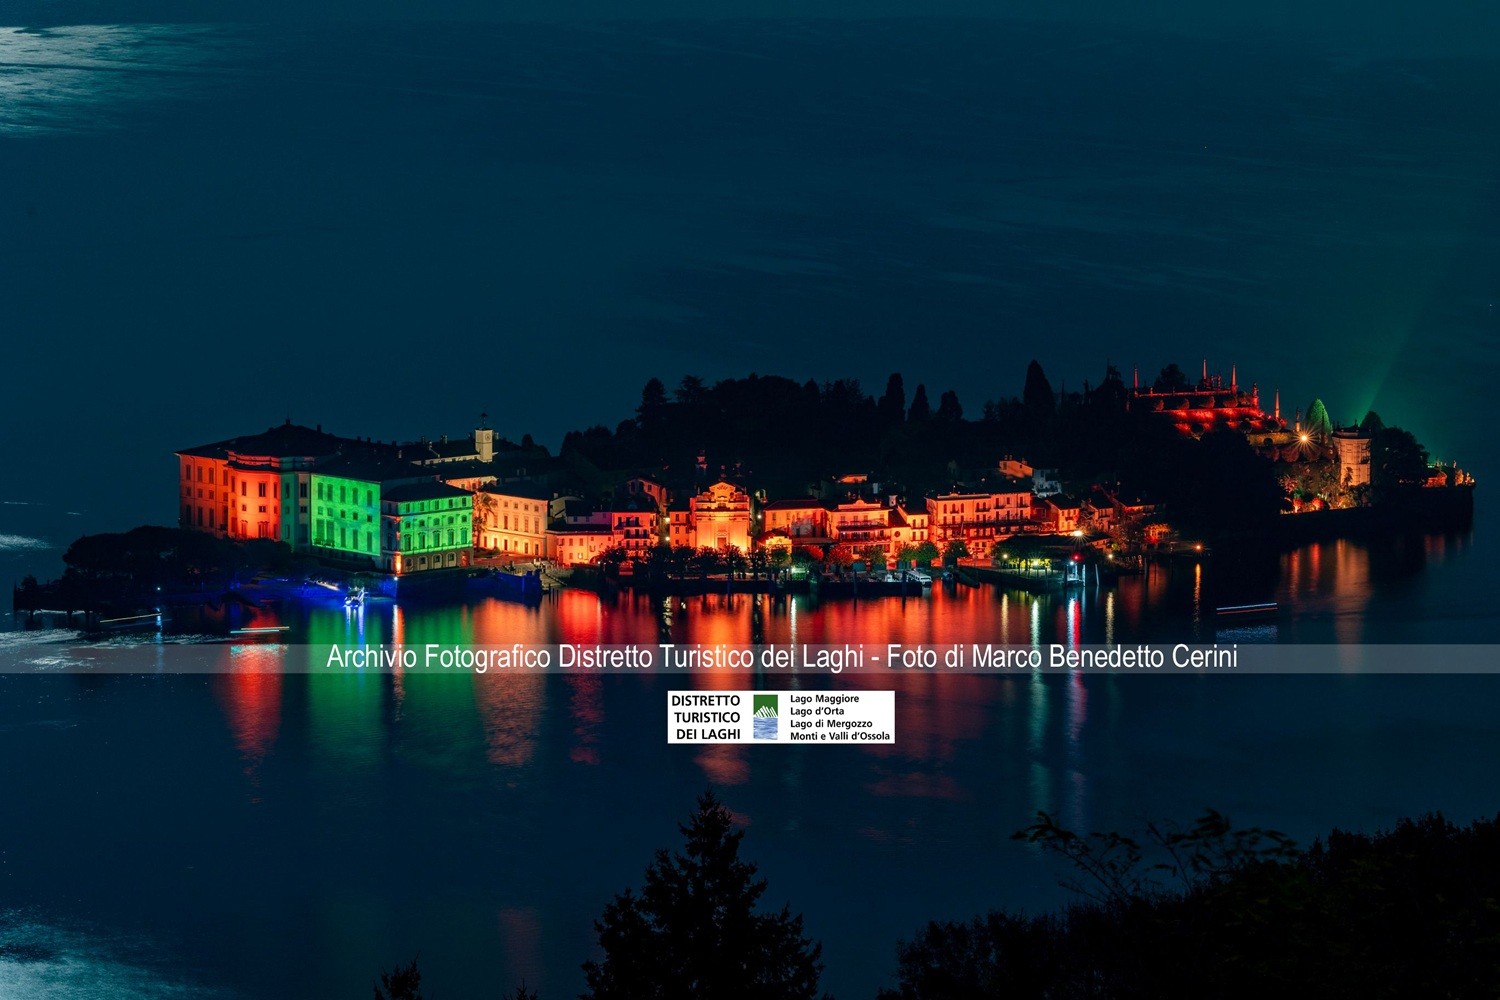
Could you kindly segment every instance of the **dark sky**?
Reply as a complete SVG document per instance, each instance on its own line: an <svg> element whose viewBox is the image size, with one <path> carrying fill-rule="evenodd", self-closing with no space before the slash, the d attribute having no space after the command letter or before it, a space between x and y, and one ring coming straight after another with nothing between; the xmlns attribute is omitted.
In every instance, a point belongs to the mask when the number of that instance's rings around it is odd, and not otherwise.
<svg viewBox="0 0 1500 1000"><path fill-rule="evenodd" d="M1038 20L1068 23L1083 31L1100 26L1192 34L1252 33L1299 39L1320 46L1395 54L1449 55L1496 52L1500 44L1500 8L1483 0L1452 0L1374 4L1360 0L1263 0L1253 3L1204 3L1193 0L741 0L426 0L266 0L252 5L226 0L154 0L127 3L87 0L22 0L4 22L18 24L111 23L126 21L239 22L250 20L372 19L493 21L542 20L559 22L606 19L733 18L810 18L947 17Z"/></svg>
<svg viewBox="0 0 1500 1000"><path fill-rule="evenodd" d="M1294 17L1308 31L1281 31L1263 4L1251 30L1204 20L1186 5L1142 5L1134 21L649 20L577 24L313 22L288 18L256 26L70 28L0 34L0 359L7 495L87 508L94 528L170 518L170 449L294 419L376 437L464 432L485 409L504 433L555 445L565 429L627 416L650 375L857 377L877 392L892 369L936 392L953 387L971 414L989 397L1017 394L1030 357L1071 387L1116 365L1210 364L1283 391L1288 410L1321 394L1337 419L1356 419L1368 406L1417 431L1439 456L1491 468L1495 445L1472 417L1497 366L1498 63L1459 50L1500 36L1463 29L1490 17L1475 4L1411 27L1403 17ZM170 9L138 5L142 22Z"/></svg>

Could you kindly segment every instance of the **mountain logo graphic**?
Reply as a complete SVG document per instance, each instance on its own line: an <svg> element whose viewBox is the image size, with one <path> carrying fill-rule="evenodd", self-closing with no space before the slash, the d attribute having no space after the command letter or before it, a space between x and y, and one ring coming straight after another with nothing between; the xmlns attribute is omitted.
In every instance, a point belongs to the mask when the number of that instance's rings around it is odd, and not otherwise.
<svg viewBox="0 0 1500 1000"><path fill-rule="evenodd" d="M757 740L776 740L778 732L779 696L775 694L755 694L753 698L753 738Z"/></svg>

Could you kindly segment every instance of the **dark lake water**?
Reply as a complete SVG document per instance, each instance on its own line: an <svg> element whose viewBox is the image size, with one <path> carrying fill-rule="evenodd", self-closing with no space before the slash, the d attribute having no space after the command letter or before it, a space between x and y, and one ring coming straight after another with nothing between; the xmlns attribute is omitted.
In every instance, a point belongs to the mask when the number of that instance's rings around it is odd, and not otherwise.
<svg viewBox="0 0 1500 1000"><path fill-rule="evenodd" d="M870 996L894 970L894 943L928 919L1059 903L1055 866L1006 837L1043 809L1080 828L1127 828L1146 819L1190 820L1208 806L1307 840L1335 825L1368 829L1429 809L1467 820L1500 807L1492 766L1500 754L1500 686L1490 677L1034 677L873 675L748 681L743 676L281 675L261 670L275 646L220 646L228 673L209 676L0 676L0 829L4 829L0 946L36 945L25 963L0 953L0 970L22 983L100 984L112 996L174 996L173 988L243 997L355 995L377 968L419 952L435 994L472 997L524 979L548 996L573 995L592 947L590 921L614 892L637 883L654 849L670 844L696 793L713 786L748 827L746 850L826 946L827 985L841 996ZM239 612L201 625L288 623L305 642L886 642L1091 642L1215 638L1195 616L1221 566L1209 563L1064 596L963 588L918 599L775 604L760 596L691 598L663 613L651 600L568 591L536 608L490 600L444 606L373 604L360 615L329 605ZM1462 597L1472 567L1472 536L1421 536L1375 543L1331 542L1276 555L1267 586L1289 609L1274 626L1218 637L1226 641L1475 641L1492 623L1487 603ZM896 688L897 742L892 747L668 747L663 734L666 689L746 684ZM9 632L7 642L36 641L57 635Z"/></svg>

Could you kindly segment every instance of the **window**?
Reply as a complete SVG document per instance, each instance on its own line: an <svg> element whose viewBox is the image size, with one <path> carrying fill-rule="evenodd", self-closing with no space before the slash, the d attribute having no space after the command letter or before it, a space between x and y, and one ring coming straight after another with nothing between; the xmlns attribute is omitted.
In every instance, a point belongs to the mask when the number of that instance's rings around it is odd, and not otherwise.
<svg viewBox="0 0 1500 1000"><path fill-rule="evenodd" d="M308 483L304 481L299 484L299 496L304 499L308 498Z"/></svg>

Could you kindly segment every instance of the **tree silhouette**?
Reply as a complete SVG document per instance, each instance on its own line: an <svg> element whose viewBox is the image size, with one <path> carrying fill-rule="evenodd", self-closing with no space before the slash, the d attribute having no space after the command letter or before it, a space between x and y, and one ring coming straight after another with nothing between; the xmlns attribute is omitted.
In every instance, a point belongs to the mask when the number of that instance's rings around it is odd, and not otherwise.
<svg viewBox="0 0 1500 1000"><path fill-rule="evenodd" d="M1190 386L1188 378L1176 363L1170 363L1163 368L1154 381L1152 387L1156 392L1169 392L1186 391Z"/></svg>
<svg viewBox="0 0 1500 1000"><path fill-rule="evenodd" d="M956 393L952 389L941 394L937 415L938 420L948 423L956 423L962 419L963 410Z"/></svg>
<svg viewBox="0 0 1500 1000"><path fill-rule="evenodd" d="M885 391L877 405L877 411L883 424L889 426L901 423L905 416L905 391L901 373L893 373L889 376Z"/></svg>
<svg viewBox="0 0 1500 1000"><path fill-rule="evenodd" d="M1038 361L1033 359L1028 365L1023 390L1023 405L1034 420L1041 422L1050 417L1054 409L1054 396L1053 389Z"/></svg>
<svg viewBox="0 0 1500 1000"><path fill-rule="evenodd" d="M699 798L697 812L680 829L686 843L680 851L660 850L648 868L640 895L629 889L614 898L595 925L604 959L585 963L586 1000L690 1000L732 997L747 1000L794 1000L818 996L821 946L805 937L802 918L785 907L778 913L756 912L767 883L738 855L743 832L734 830L732 816L711 791Z"/></svg>
<svg viewBox="0 0 1500 1000"><path fill-rule="evenodd" d="M423 1000L421 989L421 975L415 957L407 966L396 965L391 971L382 971L373 992L374 1000Z"/></svg>
<svg viewBox="0 0 1500 1000"><path fill-rule="evenodd" d="M908 415L909 422L918 422L927 420L931 415L931 409L926 389L925 384L918 384Z"/></svg>
<svg viewBox="0 0 1500 1000"><path fill-rule="evenodd" d="M1422 485L1429 473L1429 457L1427 451L1410 432L1398 427L1381 427L1372 435L1371 482L1378 499L1387 498L1393 489Z"/></svg>

